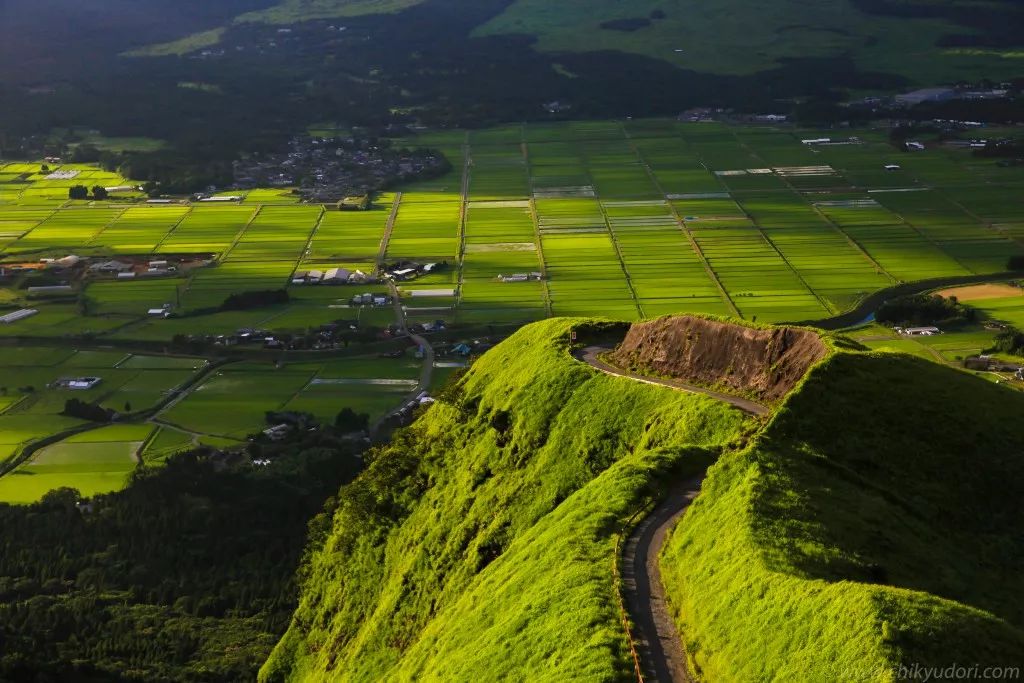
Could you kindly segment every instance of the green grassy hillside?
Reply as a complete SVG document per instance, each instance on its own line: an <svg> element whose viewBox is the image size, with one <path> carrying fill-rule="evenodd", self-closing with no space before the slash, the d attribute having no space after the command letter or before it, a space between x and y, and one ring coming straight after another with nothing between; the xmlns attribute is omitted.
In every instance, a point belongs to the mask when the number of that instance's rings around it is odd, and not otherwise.
<svg viewBox="0 0 1024 683"><path fill-rule="evenodd" d="M695 664L706 681L795 680L893 680L898 665L1018 664L1024 656L1022 581L1015 565L1024 548L1020 535L1024 461L1016 423L1024 397L965 374L902 355L849 352L850 345L826 337L829 352L765 424L705 398L596 373L567 354L569 329L601 330L595 323L555 318L525 328L480 359L415 425L369 457L368 471L339 494L340 507L314 524L314 548L301 571L302 599L290 628L261 672L261 680L626 680L632 669L618 616L612 572L616 534L670 481L718 459L700 496L660 558L667 588Z"/></svg>
<svg viewBox="0 0 1024 683"><path fill-rule="evenodd" d="M481 359L463 381L390 446L373 455L366 474L342 492L323 546L312 555L303 572L303 597L290 629L262 671L263 681L321 679L328 674L344 680L512 680L529 673L530 680L616 680L631 670L612 580L615 535L671 469L705 466L709 456L734 441L749 427L740 413L710 399L601 375L567 355L567 333L573 322L561 318L527 327Z"/></svg>
<svg viewBox="0 0 1024 683"><path fill-rule="evenodd" d="M806 3L795 0L761 3L739 0L700 2L693 0L561 0L516 0L486 9L468 37L528 36L540 52L557 54L613 51L653 58L695 72L727 76L746 76L786 67L794 61L834 62L831 68L900 76L909 83L930 84L965 80L1013 78L1021 75L1022 38L1006 28L1020 22L1024 14L1013 0L820 0L808 14ZM268 8L241 13L223 27L130 52L131 56L157 56L187 53L217 44L226 27L250 24L288 25L317 20L341 20L364 16L395 14L419 6L427 12L451 12L448 0L280 0Z"/></svg>
<svg viewBox="0 0 1024 683"><path fill-rule="evenodd" d="M666 585L694 660L707 680L888 680L897 666L1018 665L1024 660L1024 582L1018 569L1024 543L1019 531L1024 520L1024 440L1018 427L1024 396L973 377L907 356L841 354L819 367L746 451L726 456L713 467L702 494L666 546L661 561Z"/></svg>
<svg viewBox="0 0 1024 683"><path fill-rule="evenodd" d="M814 13L807 13L807 4L798 0L758 3L741 0L698 2L691 0L644 0L625 3L618 0L566 0L555 3L544 0L516 0L505 12L478 28L476 35L525 34L537 37L537 49L549 52L580 52L610 50L639 54L666 61L680 67L706 73L740 75L756 73L793 59L850 57L860 69L898 74L914 81L928 83L1001 74L1007 77L1020 73L1019 59L1012 59L1013 50L969 50L938 47L941 38L953 34L979 35L978 29L957 24L970 11L1000 12L1012 8L1012 3L930 0L911 2L858 2L854 0L827 0L814 3Z"/></svg>

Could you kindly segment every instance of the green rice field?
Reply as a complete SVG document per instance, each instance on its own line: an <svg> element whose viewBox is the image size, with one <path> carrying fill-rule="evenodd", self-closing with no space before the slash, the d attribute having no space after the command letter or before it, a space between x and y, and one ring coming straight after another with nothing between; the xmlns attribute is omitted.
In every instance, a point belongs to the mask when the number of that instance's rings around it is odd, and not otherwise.
<svg viewBox="0 0 1024 683"><path fill-rule="evenodd" d="M223 333L245 325L293 330L358 315L344 309L356 288L289 286L295 271L339 267L371 273L381 255L388 261L448 262L451 269L402 286L412 319L441 319L470 325L525 322L553 315L597 315L633 319L683 312L725 314L767 322L816 320L848 310L868 293L900 282L1003 271L1009 256L1024 252L1024 172L970 156L969 151L936 145L913 155L894 150L883 131L827 132L776 127L647 120L539 124L423 135L420 142L446 151L455 170L445 177L382 194L367 212L336 212L290 202L290 195L277 190L253 190L238 204L145 204L131 196L108 203L66 201L67 186L79 179L128 182L86 166L60 167L79 176L53 179L36 165L20 162L0 165L0 243L7 263L72 253L96 257L186 255L209 259L208 265L170 278L135 280L89 279L78 287L89 299L85 313L69 301L30 299L18 289L4 292L11 305L39 305L39 315L0 329L0 333L51 336L82 332L124 339L166 339L184 330ZM244 314L203 315L187 321L145 319L145 310L168 303L184 315L215 309L230 292L291 287L292 305ZM834 135L836 144L807 146L802 139ZM537 273L524 281L502 282L498 276ZM455 297L433 296L431 290L456 290Z"/></svg>
<svg viewBox="0 0 1024 683"><path fill-rule="evenodd" d="M26 462L6 476L0 478L0 502L17 503L29 503L37 501L50 490L61 487L75 488L85 496L114 491L123 487L130 473L137 464L138 451L153 429L151 425L116 425L83 433L39 450Z"/></svg>
<svg viewBox="0 0 1024 683"><path fill-rule="evenodd" d="M121 413L130 413L145 410L157 404L175 389L185 384L207 361L194 358L172 358L129 354L124 352L80 351L51 348L20 348L0 355L0 462L18 454L24 446L45 437L85 425L83 421L61 414L68 399L74 398L95 403ZM100 379L94 388L74 389L57 386L58 380L92 377Z"/></svg>
<svg viewBox="0 0 1024 683"><path fill-rule="evenodd" d="M451 174L379 194L368 211L342 212L297 203L286 189L251 190L232 203L147 202L124 178L81 164L42 169L40 163L0 162L0 266L9 276L0 282L0 308L35 308L37 314L0 327L0 335L63 345L69 336L121 342L166 342L176 335L228 335L243 327L290 334L340 320L356 320L366 328L393 324L393 308L349 307L353 294L387 292L386 285L330 286L291 283L297 271L343 268L373 274L381 261L448 264L398 286L409 322L443 321L473 331L556 316L599 316L628 320L689 312L734 316L760 322L810 322L849 311L873 291L917 280L1004 272L1010 257L1024 253L1024 172L932 141L924 152L897 152L883 130L814 131L783 127L640 120L535 124L424 134L415 143L443 150L453 164ZM101 441L65 440L41 450L16 473L0 478L0 500L26 502L59 484L94 492L118 487L137 459L152 465L197 444L235 446L263 427L267 410L304 411L329 424L344 406L378 419L411 395L420 372L418 360L371 357L336 360L231 363L217 370L164 412L146 434L115 435L115 428L85 431ZM204 368L204 359L52 348L21 341L14 352L0 355L0 462L12 463L29 444L89 425L60 413L71 396L128 414L155 406ZM95 263L117 258L137 264L170 257L187 266L158 276L119 278L84 271L68 291L29 291L28 286L54 283L45 261L74 254ZM909 341L875 329L865 343L951 364L986 347L994 333L980 330ZM248 310L218 310L231 293L287 288L290 302ZM1024 305L1016 297L974 303L990 318L1024 326ZM126 186L106 202L67 200L67 189L77 183ZM55 385L62 377L99 377L94 388L72 391ZM431 386L435 391L456 368L440 367ZM148 315L150 309L170 306L171 318ZM804 138L833 138L830 144L803 144Z"/></svg>
<svg viewBox="0 0 1024 683"><path fill-rule="evenodd" d="M376 419L399 404L416 389L421 363L408 355L401 359L356 358L337 360L295 362L279 367L272 363L239 363L224 368L211 376L184 399L161 416L162 421L181 429L210 436L232 439L242 439L267 427L265 416L266 411L293 411L311 413L322 423L332 424L340 409L347 407Z"/></svg>

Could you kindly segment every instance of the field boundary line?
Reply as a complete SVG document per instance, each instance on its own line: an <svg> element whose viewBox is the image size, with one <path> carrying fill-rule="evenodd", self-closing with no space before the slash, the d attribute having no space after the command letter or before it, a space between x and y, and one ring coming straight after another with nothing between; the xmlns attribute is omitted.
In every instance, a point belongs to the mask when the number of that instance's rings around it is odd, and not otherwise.
<svg viewBox="0 0 1024 683"><path fill-rule="evenodd" d="M312 385L313 380L315 380L321 369L316 369L318 370L311 371L304 384L283 402L282 402L277 410L282 412L286 410L287 406L301 396L302 393ZM284 355L283 353L281 361L282 367L286 367L287 363L284 360Z"/></svg>
<svg viewBox="0 0 1024 683"><path fill-rule="evenodd" d="M971 210L959 201L948 196L944 198L982 225L989 229L994 233L1011 242L1019 244L1024 244L1024 237L1017 237L1007 232L1003 229L997 223L986 220Z"/></svg>
<svg viewBox="0 0 1024 683"><path fill-rule="evenodd" d="M791 193L795 195L826 223L844 237L848 243L873 265L877 272L886 276L893 285L901 282L897 277L883 267L881 263L874 258L866 248L855 239L838 223L829 217L800 191L790 180L786 175L778 176ZM740 140L734 128L732 132L732 138L741 146L764 164L765 160L753 150L750 145ZM745 214L747 210L740 201L736 202ZM754 224L760 226L755 219Z"/></svg>
<svg viewBox="0 0 1024 683"><path fill-rule="evenodd" d="M900 223L908 227L926 241L965 270L970 274L980 274L976 270L970 267L965 263L942 247L941 244L925 233L919 228L908 220L901 214L890 211L894 215L898 217ZM889 211L887 206L885 210Z"/></svg>
<svg viewBox="0 0 1024 683"><path fill-rule="evenodd" d="M135 457L138 465L144 464L143 453L156 438L161 431L163 427L153 424L150 433L144 441L140 445L135 454Z"/></svg>
<svg viewBox="0 0 1024 683"><path fill-rule="evenodd" d="M188 217L192 214L193 206L189 204L186 211L183 214L154 246L150 253L153 254L158 254L160 249L167 240L178 228L185 220Z"/></svg>
<svg viewBox="0 0 1024 683"><path fill-rule="evenodd" d="M161 416L190 395L196 389L215 371L236 361L229 359L219 359L214 361L207 361L206 365L199 369L187 380L168 393L155 405L147 411L152 414L146 421L157 423L161 422ZM184 431L190 431L180 428Z"/></svg>
<svg viewBox="0 0 1024 683"><path fill-rule="evenodd" d="M529 147L526 137L526 124L521 124L521 142L520 147L526 166L527 180L529 184L529 197L528 201L530 214L534 230L534 237L539 263L540 271L542 275L542 294L547 318L553 316L553 311L546 260L543 249L542 238L539 225L539 217L534 194L532 164L529 152Z"/></svg>
<svg viewBox="0 0 1024 683"><path fill-rule="evenodd" d="M0 463L0 478L7 476L22 465L30 461L37 451L76 435L101 428L105 426L110 426L111 423L86 423L36 440L27 442L17 454Z"/></svg>
<svg viewBox="0 0 1024 683"><path fill-rule="evenodd" d="M312 245L316 235L319 230L326 215L327 211L325 206L321 205L321 209L317 218L307 239L303 249L293 269L292 274L289 278L289 283L294 274L295 270L297 270L302 263L310 258Z"/></svg>
<svg viewBox="0 0 1024 683"><path fill-rule="evenodd" d="M578 149L578 154L584 165L590 184L594 189L594 198L601 213L602 218L611 241L625 278L625 282L633 300L640 319L645 317L641 303L632 282L632 279L615 232L603 201L597 190L595 180L590 168L590 160L582 145Z"/></svg>
<svg viewBox="0 0 1024 683"><path fill-rule="evenodd" d="M892 274L881 265L859 241L844 230L841 226L826 215L820 208L816 206L799 192L795 187L790 186L794 194L798 195L813 211L817 215L831 227L845 238L848 243L855 247L856 250L874 266L876 273L881 274L888 278L893 284L897 284L902 281Z"/></svg>
<svg viewBox="0 0 1024 683"><path fill-rule="evenodd" d="M837 309L824 298L813 288L809 284L802 275L793 265L782 251L767 234L759 222L750 214L742 203L736 202L747 218L755 227L762 240L776 253L786 266L798 280L812 295L822 306L826 312L833 314L840 313Z"/></svg>
<svg viewBox="0 0 1024 683"><path fill-rule="evenodd" d="M27 230L11 244L19 242L26 237L41 225L50 219L65 207L63 206L71 200L67 200L65 203L55 208L49 209L49 213L43 218L35 223L32 227ZM37 251L42 251L45 249L38 249L32 251L24 252L27 254L35 253Z"/></svg>
<svg viewBox="0 0 1024 683"><path fill-rule="evenodd" d="M949 196L943 194L943 198L983 226L1011 242L1024 243L1024 240L1020 240L996 228L995 224L984 219L969 209L965 205ZM882 205L888 211L899 217L901 223L905 224L971 274L982 274L972 268L951 253L942 248L941 244L922 232L915 224L910 222L903 214L897 214ZM962 165L964 170L975 175L981 181L977 187L989 187L993 186L1004 187L1003 185L994 183L972 171L969 165ZM915 176L916 180L928 191L942 192L942 186L937 187ZM971 189L971 186L960 186L960 189Z"/></svg>
<svg viewBox="0 0 1024 683"><path fill-rule="evenodd" d="M376 266L379 274L383 269L394 226L397 219L398 214L403 195L403 192L396 192L392 203L391 210L385 224L376 259Z"/></svg>
<svg viewBox="0 0 1024 683"><path fill-rule="evenodd" d="M759 234L766 244L771 247L799 281L823 307L825 311L834 315L839 313L836 307L819 294L816 289L812 288L803 276L793 265L783 252L768 235L758 220L750 213L742 202L734 198L733 200L748 219L756 228ZM730 129L732 136L738 145L745 149L763 165L767 163L757 152L739 138L734 129ZM822 212L804 197L790 182L788 176L776 174L790 189L794 193L800 196L802 200L823 216Z"/></svg>
<svg viewBox="0 0 1024 683"><path fill-rule="evenodd" d="M711 265L706 256L687 225L670 199L648 163L623 124L622 129L631 147L654 185L663 198L668 209L679 229L687 239L688 243L702 265L707 275L718 290L724 302L734 315L738 318L743 318L736 305Z"/></svg>
<svg viewBox="0 0 1024 683"><path fill-rule="evenodd" d="M848 243L852 246L875 267L877 273L885 275L893 284L898 284L900 280L887 271L870 253L866 248L844 230L841 226L826 215L795 186L791 182L787 176L778 176L787 187L789 192L795 195L832 228L845 238ZM739 145L748 151L763 164L767 162L737 136L735 129L731 129L732 136ZM748 217L760 228L760 224L750 216L742 202L737 200L737 203Z"/></svg>
<svg viewBox="0 0 1024 683"><path fill-rule="evenodd" d="M237 245L252 224L263 211L264 205L260 204L256 208L254 212L237 233L229 246L214 260L219 263L226 261L230 253ZM191 277L188 282L191 283Z"/></svg>
<svg viewBox="0 0 1024 683"><path fill-rule="evenodd" d="M28 399L28 395L23 395L16 400L2 409L0 409L0 415L4 415L6 414Z"/></svg>
<svg viewBox="0 0 1024 683"><path fill-rule="evenodd" d="M470 139L468 130L465 135L462 147L463 161L463 169L461 183L461 191L458 230L458 244L456 282L456 298L453 306L456 317L461 307L464 276L464 261L466 246L466 228L468 213L472 161Z"/></svg>
<svg viewBox="0 0 1024 683"><path fill-rule="evenodd" d="M124 207L117 211L116 215L101 227L89 240L84 243L84 247L93 246L93 245L107 229L127 212L128 207Z"/></svg>

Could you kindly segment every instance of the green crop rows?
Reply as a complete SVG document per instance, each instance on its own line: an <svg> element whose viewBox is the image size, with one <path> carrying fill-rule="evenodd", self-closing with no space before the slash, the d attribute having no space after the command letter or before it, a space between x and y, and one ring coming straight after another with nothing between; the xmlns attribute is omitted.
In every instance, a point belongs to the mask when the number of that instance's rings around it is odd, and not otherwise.
<svg viewBox="0 0 1024 683"><path fill-rule="evenodd" d="M937 143L918 153L899 153L883 131L820 131L647 120L537 124L423 135L416 143L444 150L454 169L448 175L379 194L369 211L342 212L296 203L285 189L253 190L239 203L147 203L127 179L80 164L43 170L41 163L0 163L0 309L35 308L39 313L0 328L0 335L57 340L72 336L125 343L166 342L176 335L231 334L242 327L289 333L344 319L380 327L395 322L392 307L348 308L353 293L386 293L386 285L321 286L291 283L296 271L342 267L370 274L383 262L447 263L448 267L398 284L410 322L444 321L474 327L579 315L631 320L687 311L728 315L766 322L818 320L849 310L870 293L899 283L938 277L1002 272L1010 256L1024 252L1024 172ZM62 441L40 452L4 481L35 482L4 493L0 499L33 500L54 481L96 492L120 486L135 457L153 463L196 443L233 444L265 426L266 410L304 410L329 423L345 405L377 418L402 402L416 386L419 362L362 357L353 360L226 365L160 414L154 435L104 436L118 462L92 462L88 447ZM202 361L102 352L48 350L23 343L0 364L0 461L10 461L39 439L90 426L61 412L72 396L122 412L138 412L157 405L201 370ZM86 275L70 282L71 291L31 291L28 287L63 283L39 262L71 254L101 262L112 258L134 263L139 277ZM290 302L240 311L218 310L232 292L286 289ZM912 345L915 352L949 359L984 346L982 337ZM78 183L118 188L108 201L68 201L68 187ZM49 386L61 377L100 376L99 386L78 392ZM137 271L150 260L172 259L181 267L154 277ZM990 315L1017 323L1020 304L991 302ZM806 146L802 138L835 137L844 144ZM75 451L76 470L64 470L60 453ZM147 312L165 305L177 315L165 319Z"/></svg>
<svg viewBox="0 0 1024 683"><path fill-rule="evenodd" d="M52 178L33 163L0 165L0 241L4 263L75 254L97 257L195 256L209 264L157 280L86 282L84 308L68 300L31 300L41 313L0 332L51 336L85 332L123 339L164 339L183 332L223 333L246 325L295 330L360 313L340 313L356 288L291 286L292 304L253 312L199 315L188 320L146 320L144 311L169 303L180 313L200 313L217 308L229 292L285 288L297 269L344 267L371 273L382 255L386 261L448 262L450 269L401 286L412 319L443 318L469 324L528 321L551 315L602 315L630 319L687 311L737 315L765 322L820 319L849 309L870 292L905 281L1002 271L1024 241L1024 173L970 156L968 151L937 146L912 155L895 151L882 132L852 131L850 144L802 145L803 138L835 135L831 132L648 120L540 124L424 135L419 142L444 150L455 169L447 176L379 196L369 212L335 212L295 204L280 190L251 190L241 204L144 205L131 190L108 203L66 201L67 186L74 183L125 184L128 180L85 166L60 167L78 174L74 179ZM0 300L12 306L30 304L23 291L6 289ZM502 282L499 275L531 274L525 281ZM387 315L367 312L365 320L384 323Z"/></svg>

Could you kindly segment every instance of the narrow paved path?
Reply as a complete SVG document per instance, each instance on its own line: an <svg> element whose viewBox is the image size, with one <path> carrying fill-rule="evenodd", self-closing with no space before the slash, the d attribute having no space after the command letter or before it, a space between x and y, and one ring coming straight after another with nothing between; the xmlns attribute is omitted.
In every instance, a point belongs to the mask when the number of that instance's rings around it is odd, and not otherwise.
<svg viewBox="0 0 1024 683"><path fill-rule="evenodd" d="M401 303L400 294L397 287L393 281L389 281L388 285L393 301L397 324L402 335L407 337L422 348L424 354L420 377L416 389L400 405L377 420L371 427L370 431L371 435L377 434L383 424L406 409L411 404L416 401L421 393L429 390L432 378L435 357L433 348L425 338L419 335L413 334L409 331L404 309Z"/></svg>
<svg viewBox="0 0 1024 683"><path fill-rule="evenodd" d="M645 683L689 683L693 681L688 669L685 649L667 605L658 562L658 556L667 534L698 494L704 475L673 487L662 503L636 527L626 544L623 552L622 578L626 607L633 624L633 637L639 655Z"/></svg>
<svg viewBox="0 0 1024 683"><path fill-rule="evenodd" d="M669 611L661 578L658 557L666 536L698 494L705 475L701 475L672 488L662 503L635 528L625 545L622 558L622 581L626 607L633 625L632 634L640 660L644 683L692 683L682 640ZM645 377L612 366L600 359L599 354L611 349L601 346L589 346L578 353L577 358L606 374L712 397L753 415L765 415L770 408L751 400L713 391L681 381Z"/></svg>
<svg viewBox="0 0 1024 683"><path fill-rule="evenodd" d="M678 380L647 377L622 369L613 366L600 359L599 354L610 351L609 347L595 346L585 347L577 356L577 358L606 374L623 377L644 383L663 386L686 392L705 395L730 404L739 409L754 415L763 415L769 412L769 407L755 401L741 397L714 391Z"/></svg>

